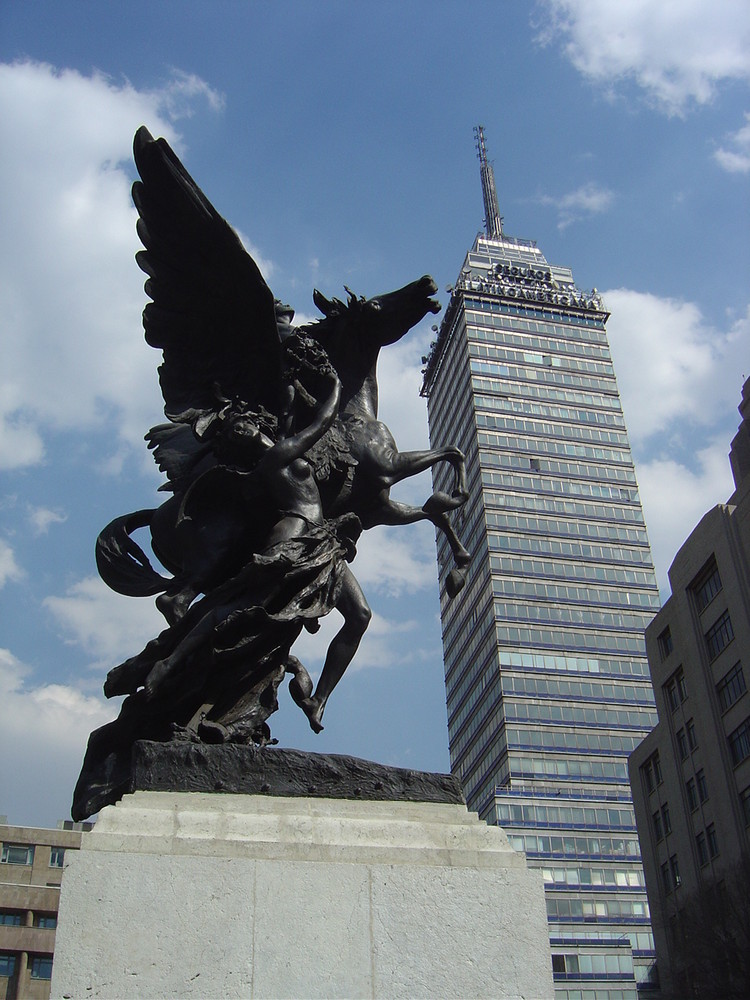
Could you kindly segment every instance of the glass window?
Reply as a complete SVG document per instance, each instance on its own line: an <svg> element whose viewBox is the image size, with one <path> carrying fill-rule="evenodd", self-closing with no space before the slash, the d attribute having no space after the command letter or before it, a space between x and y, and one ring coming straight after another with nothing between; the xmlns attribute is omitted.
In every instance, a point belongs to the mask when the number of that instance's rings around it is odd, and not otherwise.
<svg viewBox="0 0 750 1000"><path fill-rule="evenodd" d="M2 851L0 855L0 863L16 864L23 865L32 865L34 856L34 849L33 845L23 845L3 844Z"/></svg>
<svg viewBox="0 0 750 1000"><path fill-rule="evenodd" d="M679 872L678 860L676 855L672 855L670 858L670 868L674 887L679 887L681 883L681 880Z"/></svg>
<svg viewBox="0 0 750 1000"><path fill-rule="evenodd" d="M17 911L5 910L0 910L0 925L21 926L21 913Z"/></svg>
<svg viewBox="0 0 750 1000"><path fill-rule="evenodd" d="M654 773L657 784L662 784L662 775L660 765L660 760L658 752L655 752L652 757L652 761L654 770Z"/></svg>
<svg viewBox="0 0 750 1000"><path fill-rule="evenodd" d="M699 863L702 866L708 863L709 857L705 833L701 832L696 837L696 846L698 855Z"/></svg>
<svg viewBox="0 0 750 1000"><path fill-rule="evenodd" d="M709 657L712 660L716 658L734 637L733 629L728 610L725 610L722 614L705 634L705 638Z"/></svg>
<svg viewBox="0 0 750 1000"><path fill-rule="evenodd" d="M658 810L653 813L652 819L653 821L654 831L657 842L663 839L663 831L660 812Z"/></svg>
<svg viewBox="0 0 750 1000"><path fill-rule="evenodd" d="M691 812L698 808L698 798L695 779L691 777L685 784L686 792Z"/></svg>
<svg viewBox="0 0 750 1000"><path fill-rule="evenodd" d="M670 679L664 686L665 699L669 708L674 712L679 707L679 700L676 686L674 679Z"/></svg>
<svg viewBox="0 0 750 1000"><path fill-rule="evenodd" d="M728 736L728 740L733 764L736 765L749 756L750 756L750 718L748 718Z"/></svg>
<svg viewBox="0 0 750 1000"><path fill-rule="evenodd" d="M661 866L661 872L664 891L668 894L672 891L672 880L669 866L669 862L664 862Z"/></svg>
<svg viewBox="0 0 750 1000"><path fill-rule="evenodd" d="M695 599L697 609L699 613L703 611L713 598L722 588L721 580L715 560L712 558L711 560L691 586Z"/></svg>
<svg viewBox="0 0 750 1000"><path fill-rule="evenodd" d="M722 712L725 711L741 697L745 693L746 687L744 676L741 664L739 660L718 683L716 688L720 706Z"/></svg>
<svg viewBox="0 0 750 1000"><path fill-rule="evenodd" d="M672 832L671 823L668 805L665 803L662 807L661 812L664 831L665 835L668 835Z"/></svg>
<svg viewBox="0 0 750 1000"><path fill-rule="evenodd" d="M676 737L680 758L684 761L689 755L688 742L684 728L682 728L676 732Z"/></svg>
<svg viewBox="0 0 750 1000"><path fill-rule="evenodd" d="M658 643L661 659L664 660L671 652L673 648L673 645L670 628L666 627L658 637Z"/></svg>
<svg viewBox="0 0 750 1000"><path fill-rule="evenodd" d="M16 955L6 952L0 952L0 977L13 977L15 970Z"/></svg>
<svg viewBox="0 0 750 1000"><path fill-rule="evenodd" d="M52 971L52 956L38 955L31 958L31 978L36 979L51 979Z"/></svg>
<svg viewBox="0 0 750 1000"><path fill-rule="evenodd" d="M683 670L681 669L677 671L676 682L679 696L681 702L684 702L687 697L687 687Z"/></svg>
<svg viewBox="0 0 750 1000"><path fill-rule="evenodd" d="M687 721L685 729L686 729L687 739L688 745L691 751L695 750L698 745L693 718L692 718Z"/></svg>
<svg viewBox="0 0 750 1000"><path fill-rule="evenodd" d="M715 827L713 823L706 828L706 836L708 843L708 849L711 858L715 858L719 852Z"/></svg>
<svg viewBox="0 0 750 1000"><path fill-rule="evenodd" d="M746 825L750 825L750 786L740 793L740 799L744 820Z"/></svg>
<svg viewBox="0 0 750 1000"><path fill-rule="evenodd" d="M41 928L55 928L57 925L57 916L54 914L36 914L34 918L34 926Z"/></svg>
<svg viewBox="0 0 750 1000"><path fill-rule="evenodd" d="M709 796L707 788L707 784L704 770L701 768L696 774L696 779L700 803L703 803L707 800Z"/></svg>
<svg viewBox="0 0 750 1000"><path fill-rule="evenodd" d="M50 855L50 867L63 867L65 851L65 849L60 847L52 847Z"/></svg>

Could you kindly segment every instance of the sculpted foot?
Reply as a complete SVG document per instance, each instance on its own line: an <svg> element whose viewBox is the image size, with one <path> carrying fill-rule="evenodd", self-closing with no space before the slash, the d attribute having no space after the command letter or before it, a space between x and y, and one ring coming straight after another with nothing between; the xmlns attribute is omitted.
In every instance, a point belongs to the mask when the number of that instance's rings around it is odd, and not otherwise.
<svg viewBox="0 0 750 1000"><path fill-rule="evenodd" d="M311 729L316 733L323 731L322 718L325 706L324 702L312 695L311 697L302 699L299 703L308 718Z"/></svg>
<svg viewBox="0 0 750 1000"><path fill-rule="evenodd" d="M156 607L162 614L170 626L176 625L185 615L192 601L192 593L179 592L171 595L167 593L162 594L156 598L155 603Z"/></svg>
<svg viewBox="0 0 750 1000"><path fill-rule="evenodd" d="M156 662L150 671L144 683L144 688L146 699L151 700L156 694L162 682L169 672L169 662L166 660L161 660Z"/></svg>

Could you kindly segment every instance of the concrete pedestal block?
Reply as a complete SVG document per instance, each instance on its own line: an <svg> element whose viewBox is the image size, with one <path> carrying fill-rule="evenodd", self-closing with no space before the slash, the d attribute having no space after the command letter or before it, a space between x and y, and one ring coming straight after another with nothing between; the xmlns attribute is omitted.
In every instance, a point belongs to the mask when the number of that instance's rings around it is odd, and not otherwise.
<svg viewBox="0 0 750 1000"><path fill-rule="evenodd" d="M512 850L502 829L484 825L462 805L253 795L139 791L104 809L92 833L83 835L82 849L66 856L52 979L52 998L347 998L490 997L544 1000L554 995L541 873L527 869L523 855Z"/></svg>

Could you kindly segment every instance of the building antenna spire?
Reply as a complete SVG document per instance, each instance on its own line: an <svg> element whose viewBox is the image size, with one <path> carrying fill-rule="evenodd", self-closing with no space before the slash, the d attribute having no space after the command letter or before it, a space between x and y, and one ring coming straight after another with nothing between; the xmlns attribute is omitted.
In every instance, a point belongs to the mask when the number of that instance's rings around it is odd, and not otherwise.
<svg viewBox="0 0 750 1000"><path fill-rule="evenodd" d="M480 163L481 179L485 213L485 228L487 235L491 238L500 238L503 234L502 224L503 220L499 213L499 209L493 168L487 157L484 134L484 128L481 124L473 127L477 153Z"/></svg>

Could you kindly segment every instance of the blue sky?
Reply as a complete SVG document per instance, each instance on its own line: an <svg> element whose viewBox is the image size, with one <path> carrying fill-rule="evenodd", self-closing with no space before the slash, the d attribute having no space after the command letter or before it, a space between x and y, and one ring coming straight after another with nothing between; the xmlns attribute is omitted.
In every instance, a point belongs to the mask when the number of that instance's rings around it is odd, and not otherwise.
<svg viewBox="0 0 750 1000"><path fill-rule="evenodd" d="M160 479L141 437L162 415L155 369L160 357L141 339L142 275L135 264L132 134L141 123L169 138L208 197L242 234L274 291L307 319L315 315L311 289L341 295L343 284L371 296L431 272L441 289L453 282L484 215L471 126L484 123L507 233L536 240L550 262L571 266L581 288L599 288L611 313L610 337L661 586L676 549L703 512L732 493L726 452L737 425L741 384L750 373L748 186L750 179L750 9L744 0L548 0L534 3L230 2L29 3L7 0L0 6L0 108L5 136L0 164L0 301L2 305L0 392L0 751L4 760L0 809L13 822L50 825L67 814L88 732L117 711L100 693L106 670L135 651L161 626L151 602L112 595L96 578L92 547L99 529L116 515L156 503ZM449 769L433 535L427 527L369 532L354 567L376 614L360 655L329 702L324 733L315 738L285 691L271 725L283 744L438 771ZM426 445L425 405L418 395L420 359L430 338L431 317L399 345L381 354L381 413L404 450ZM320 635L298 651L314 670L336 623L331 615ZM420 504L431 490L424 478L401 494Z"/></svg>

